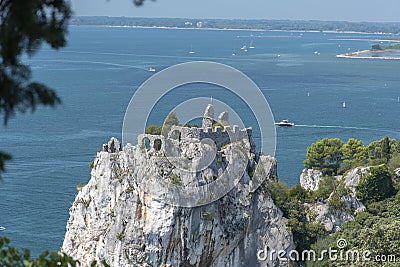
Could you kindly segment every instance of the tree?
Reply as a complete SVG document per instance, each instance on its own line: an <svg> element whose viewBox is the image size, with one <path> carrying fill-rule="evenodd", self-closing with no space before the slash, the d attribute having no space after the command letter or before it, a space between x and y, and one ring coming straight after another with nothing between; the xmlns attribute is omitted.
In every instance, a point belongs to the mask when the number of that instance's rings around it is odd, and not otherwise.
<svg viewBox="0 0 400 267"><path fill-rule="evenodd" d="M44 252L36 259L31 258L30 252L27 250L21 251L9 245L10 242L8 238L2 237L0 235L0 266L11 266L20 267L29 266L36 267L47 266L51 267L62 266L66 267L71 266L78 266L78 262L72 259L72 258L65 254L57 252L53 252L51 253L47 251Z"/></svg>
<svg viewBox="0 0 400 267"><path fill-rule="evenodd" d="M1 57L0 68L0 113L3 117L3 124L7 125L8 120L18 112L34 111L38 105L53 106L62 103L56 92L42 83L31 81L31 71L29 66L22 63L21 58L24 54L31 56L35 53L44 41L54 49L58 49L66 44L66 40L65 35L67 31L67 24L71 14L70 6L66 1L24 0L16 1L8 0L0 1L0 53ZM4 171L4 161L11 159L11 156L3 152L0 152L0 171Z"/></svg>
<svg viewBox="0 0 400 267"><path fill-rule="evenodd" d="M167 136L171 129L173 125L177 126L180 125L179 119L178 119L176 114L175 112L170 112L164 122L162 129L162 135Z"/></svg>
<svg viewBox="0 0 400 267"><path fill-rule="evenodd" d="M366 149L363 145L361 140L358 140L354 138L350 138L347 143L342 146L341 151L341 152L343 156L343 171L346 171L352 168L362 165L366 164L368 155Z"/></svg>
<svg viewBox="0 0 400 267"><path fill-rule="evenodd" d="M34 111L38 105L50 106L53 107L61 103L61 100L53 89L49 88L45 84L31 80L31 70L29 65L23 63L21 59L22 55L32 56L37 52L42 43L47 43L52 49L58 49L66 45L66 37L68 22L71 16L71 9L68 0L57 0L53 1L41 0L0 0L0 54L1 58L0 65L0 114L3 118L3 124L6 125L10 118L15 116L16 112L25 112L29 110ZM4 170L4 162L11 159L11 155L5 153L0 150L0 175ZM134 0L135 5L141 5L143 1Z"/></svg>
<svg viewBox="0 0 400 267"><path fill-rule="evenodd" d="M156 135L161 135L161 133L162 127L154 125L152 125L148 126L145 130L146 135L147 134Z"/></svg>
<svg viewBox="0 0 400 267"><path fill-rule="evenodd" d="M378 140L371 143L367 146L368 158L368 164L371 165L377 165L385 163L385 164L390 160L391 152L391 147L395 147L396 144L394 140L387 137Z"/></svg>
<svg viewBox="0 0 400 267"><path fill-rule="evenodd" d="M383 50L383 47L379 44L374 44L373 46L372 44L371 50L378 51Z"/></svg>
<svg viewBox="0 0 400 267"><path fill-rule="evenodd" d="M391 175L386 165L383 165L375 167L370 167L370 174L362 176L359 183L356 187L356 195L364 204L368 204L372 202L380 201L387 198L391 196L395 193L395 188L394 188Z"/></svg>
<svg viewBox="0 0 400 267"><path fill-rule="evenodd" d="M338 138L333 138L331 139L326 138L317 141L307 148L306 160L304 162L304 166L307 168L312 168L317 170L321 170L325 174L331 175L333 174L337 174L339 168L342 160L342 154L341 149L344 143Z"/></svg>
<svg viewBox="0 0 400 267"><path fill-rule="evenodd" d="M381 143L382 158L387 162L384 163L387 163L389 161L391 153L391 150L390 141L388 137L384 137Z"/></svg>
<svg viewBox="0 0 400 267"><path fill-rule="evenodd" d="M31 80L31 68L22 62L21 57L25 55L32 57L42 44L46 43L53 49L58 49L65 46L68 21L71 15L71 9L68 0L0 0L0 54L1 58L0 65L0 114L3 118L3 123L5 127L10 119L18 112L34 111L40 105L55 107L62 102L54 90L42 83ZM31 258L29 250L21 251L9 246L9 239L0 236L0 266L27 266L36 267L47 266L51 267L62 266L76 266L76 261L64 254L57 252L44 252L36 259ZM0 151L0 174L5 170L4 162L11 159L11 155ZM134 0L135 5L144 2ZM108 265L103 263L104 267Z"/></svg>

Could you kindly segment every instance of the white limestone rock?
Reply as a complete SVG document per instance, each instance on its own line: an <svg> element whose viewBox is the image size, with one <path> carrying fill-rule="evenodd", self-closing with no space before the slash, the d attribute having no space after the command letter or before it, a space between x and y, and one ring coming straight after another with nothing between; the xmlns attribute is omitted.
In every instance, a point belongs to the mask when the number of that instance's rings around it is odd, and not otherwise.
<svg viewBox="0 0 400 267"><path fill-rule="evenodd" d="M338 210L331 210L328 204L324 203L316 203L314 204L305 204L305 206L309 212L309 220L315 223L320 222L324 226L326 231L332 232L333 231L337 231L341 229L341 225L348 221L355 219L352 215L346 212Z"/></svg>
<svg viewBox="0 0 400 267"><path fill-rule="evenodd" d="M214 108L212 104L209 104L206 108L203 118L202 123L202 128L205 129L212 126L214 122Z"/></svg>
<svg viewBox="0 0 400 267"><path fill-rule="evenodd" d="M358 184L362 175L369 173L369 167L358 167L351 170L342 178L341 176L336 177L339 181L343 178L344 185L348 190L348 194L341 196L341 201L345 203L346 210L343 211L339 210L332 210L328 204L333 195L333 192L328 199L312 204L305 204L305 206L308 211L308 220L315 223L319 222L324 226L326 230L331 232L340 230L342 224L346 222L354 219L353 212L355 213L366 210L366 208L363 203L358 200L356 196L356 187ZM310 178L315 176L308 171L304 170L300 179L304 184L303 188L315 188L315 184L315 180L321 181L322 177L314 180ZM316 190L319 186L316 186Z"/></svg>
<svg viewBox="0 0 400 267"><path fill-rule="evenodd" d="M366 174L370 172L370 168L368 167L358 167L351 170L345 175L344 180L345 186L355 193L355 189L359 182L361 177Z"/></svg>
<svg viewBox="0 0 400 267"><path fill-rule="evenodd" d="M308 169L303 169L303 170L300 176L300 183L301 187L307 190L311 190L314 191L318 190L319 184L323 177L323 176L322 172L318 170Z"/></svg>
<svg viewBox="0 0 400 267"><path fill-rule="evenodd" d="M129 144L121 151L113 153L103 151L97 153L89 183L79 191L71 208L62 250L87 266L94 260L104 260L112 266L195 266L202 267L213 266L217 267L224 266L242 267L253 266L280 266L278 261L258 262L256 255L257 251L268 247L277 251L294 249L291 233L287 230L287 222L266 191L267 181L276 173L276 162L272 157L261 156L257 163L261 164L262 186L254 191L252 178L245 172L239 184L226 195L213 203L193 208L181 208L158 200L152 193L157 188L147 188L145 193L139 186L144 179L150 179L156 173L180 173L169 163L153 156L161 151L147 150L140 146L133 146ZM199 173L201 181L206 181L209 176L218 175L224 167L224 161L213 164ZM227 160L236 160L234 154L229 156ZM190 176L184 178L190 181Z"/></svg>
<svg viewBox="0 0 400 267"><path fill-rule="evenodd" d="M221 113L220 114L218 117L218 122L225 124L229 124L229 116L228 112L225 111Z"/></svg>

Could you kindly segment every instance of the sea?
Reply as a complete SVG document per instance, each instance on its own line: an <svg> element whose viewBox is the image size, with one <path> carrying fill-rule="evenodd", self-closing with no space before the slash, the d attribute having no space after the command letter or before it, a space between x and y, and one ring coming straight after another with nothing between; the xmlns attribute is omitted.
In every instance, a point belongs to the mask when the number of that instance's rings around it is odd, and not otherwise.
<svg viewBox="0 0 400 267"><path fill-rule="evenodd" d="M337 137L345 141L352 137L362 140L364 144L385 137L400 138L400 74L400 60L348 59L336 58L337 54L368 49L374 44L395 37L390 35L329 32L295 32L232 30L213 30L71 26L68 35L68 45L57 52L44 45L31 59L26 57L22 60L31 67L33 80L42 82L56 90L63 102L55 108L40 107L34 112L19 113L5 126L0 126L0 150L13 154L13 160L6 164L7 171L0 180L0 225L7 227L0 235L9 237L12 245L18 248L29 248L34 256L45 250L59 250L62 244L69 215L69 209L77 193L76 185L90 179L89 165L102 145L112 137L121 138L122 125L126 108L135 91L145 81L154 75L148 68L154 67L157 72L176 64L193 61L211 61L226 64L240 70L257 84L268 102L276 121L287 119L295 123L295 127L275 129L277 136L275 157L278 163L278 178L290 185L298 184L307 147L318 139ZM213 97L233 107L240 102L222 88L214 88L205 84L193 84L172 91L156 105L147 124L160 124L173 106L192 97ZM244 116L245 125L257 128ZM240 48L247 45L247 53ZM255 135L256 144L261 140ZM191 48L196 53L189 55ZM252 43L255 48L248 48ZM346 108L341 107L346 101Z"/></svg>

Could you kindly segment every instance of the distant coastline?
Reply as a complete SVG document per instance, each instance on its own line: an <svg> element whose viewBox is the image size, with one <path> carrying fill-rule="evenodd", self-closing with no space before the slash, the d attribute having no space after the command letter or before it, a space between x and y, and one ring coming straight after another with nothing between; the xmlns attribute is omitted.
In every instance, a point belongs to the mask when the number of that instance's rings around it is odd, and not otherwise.
<svg viewBox="0 0 400 267"><path fill-rule="evenodd" d="M183 29L222 30L237 30L260 31L306 32L343 33L378 34L390 35L395 34L400 34L400 22L389 23L377 22L361 22L331 21L315 21L287 20L251 20L211 19L172 18L139 18L117 17L95 16L76 16L70 19L70 25L79 26L99 26L110 27L133 28L149 28L172 29Z"/></svg>
<svg viewBox="0 0 400 267"><path fill-rule="evenodd" d="M156 26L140 26L118 25L119 26L111 25L104 25L82 24L78 25L70 24L70 26L77 27L92 27L113 28L117 28L140 29L155 29L178 30L198 30L221 31L242 31L265 32L277 32L300 33L326 33L333 34L337 33L350 34L375 34L388 35L392 33L370 33L366 32L348 31L343 31L321 30L267 30L263 29L245 28L212 28L180 27ZM256 38L261 36L252 36Z"/></svg>
<svg viewBox="0 0 400 267"><path fill-rule="evenodd" d="M337 58L342 58L361 59L367 59L388 60L400 60L400 49L385 48L380 50L372 49L365 50L336 55ZM399 54L397 55L399 56L390 56L390 54L394 54L395 53ZM386 55L381 55L384 54Z"/></svg>

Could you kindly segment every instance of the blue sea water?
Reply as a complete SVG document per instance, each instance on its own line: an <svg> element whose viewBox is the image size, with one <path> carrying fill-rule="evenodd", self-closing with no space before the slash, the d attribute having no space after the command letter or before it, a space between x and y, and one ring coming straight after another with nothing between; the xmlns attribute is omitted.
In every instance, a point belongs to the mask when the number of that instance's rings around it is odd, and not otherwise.
<svg viewBox="0 0 400 267"><path fill-rule="evenodd" d="M11 238L12 244L18 247L31 249L34 255L46 249L56 250L61 247L69 214L68 210L77 192L76 184L90 180L89 164L102 144L112 136L120 138L125 109L138 86L152 75L147 69L152 66L159 70L178 63L200 60L215 61L233 66L247 75L258 84L270 105L276 120L289 119L297 124L293 128L277 128L277 154L279 179L291 185L298 183L307 146L324 137L339 137L345 141L352 136L366 143L387 136L399 139L400 97L400 61L341 59L336 58L335 54L367 49L373 44L373 39L388 37L364 34L236 31L148 29L89 27L70 27L67 48L56 52L44 46L32 59L26 59L33 71L33 77L56 89L64 103L55 109L40 107L35 113L20 114L0 129L0 148L12 154L14 159L7 164L7 171L0 182L0 225L6 226L7 230L0 233ZM240 109L240 101L226 91L201 85L193 85L186 88L178 88L160 101L150 119L150 123L160 123L172 106L194 96L212 96ZM252 39L256 48L244 52L239 48L245 44L249 45ZM187 54L191 47L197 52L193 55ZM347 103L347 109L342 109L342 101ZM231 56L235 50L238 56Z"/></svg>

